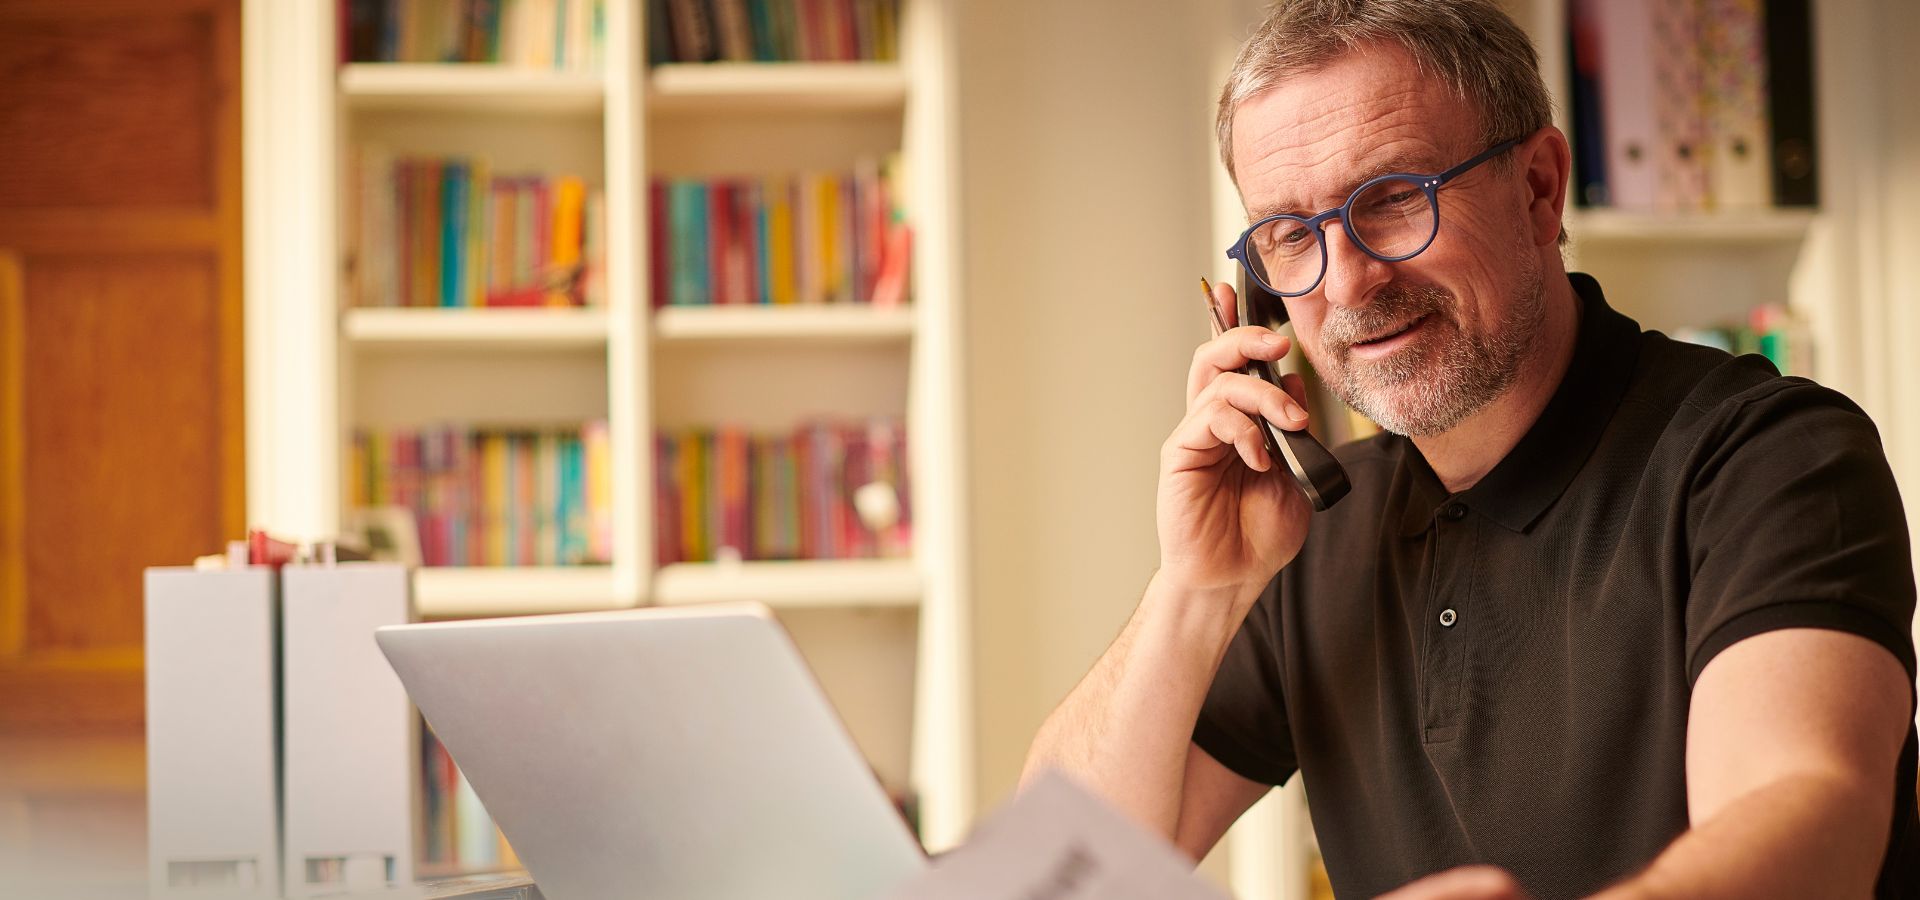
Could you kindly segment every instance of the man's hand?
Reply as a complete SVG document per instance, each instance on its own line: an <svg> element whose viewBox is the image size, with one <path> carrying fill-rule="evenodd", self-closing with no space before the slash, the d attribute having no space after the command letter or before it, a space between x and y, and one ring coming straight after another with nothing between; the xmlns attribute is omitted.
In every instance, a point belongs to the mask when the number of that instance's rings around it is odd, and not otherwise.
<svg viewBox="0 0 1920 900"><path fill-rule="evenodd" d="M1382 896L1377 900L1527 900L1528 896L1515 879L1505 870L1490 866L1463 866L1421 879Z"/></svg>
<svg viewBox="0 0 1920 900"><path fill-rule="evenodd" d="M1250 599L1297 553L1305 537L1311 507L1286 473L1273 471L1285 462L1268 458L1258 420L1262 418L1290 431L1305 427L1304 389L1297 376L1286 377L1287 392L1237 370L1248 362L1278 360L1291 347L1289 339L1257 326L1233 327L1234 292L1223 283L1214 291L1230 328L1197 349L1188 375L1186 415L1162 447L1156 521L1161 551L1161 575L1191 589L1229 589Z"/></svg>

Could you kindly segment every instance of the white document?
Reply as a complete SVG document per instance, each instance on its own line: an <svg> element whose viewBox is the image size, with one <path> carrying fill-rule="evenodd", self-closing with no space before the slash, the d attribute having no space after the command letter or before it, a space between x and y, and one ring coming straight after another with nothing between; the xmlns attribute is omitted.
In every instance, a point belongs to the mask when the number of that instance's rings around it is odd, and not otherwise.
<svg viewBox="0 0 1920 900"><path fill-rule="evenodd" d="M1228 900L1228 896L1193 872L1193 863L1171 845L1125 818L1061 774L1050 771L981 825L964 845L936 859L929 870L887 896L893 900Z"/></svg>

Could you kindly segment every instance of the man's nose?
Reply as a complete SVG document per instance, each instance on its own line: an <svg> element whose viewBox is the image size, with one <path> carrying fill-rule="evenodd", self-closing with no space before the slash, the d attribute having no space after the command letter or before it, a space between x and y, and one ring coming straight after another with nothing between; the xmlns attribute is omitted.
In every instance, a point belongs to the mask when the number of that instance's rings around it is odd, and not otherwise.
<svg viewBox="0 0 1920 900"><path fill-rule="evenodd" d="M1357 308L1368 304L1372 291L1391 280L1390 264L1377 259L1365 252L1349 235L1344 220L1331 220L1323 226L1322 237L1327 249L1327 270L1323 277L1321 288L1324 297L1330 303L1350 308Z"/></svg>

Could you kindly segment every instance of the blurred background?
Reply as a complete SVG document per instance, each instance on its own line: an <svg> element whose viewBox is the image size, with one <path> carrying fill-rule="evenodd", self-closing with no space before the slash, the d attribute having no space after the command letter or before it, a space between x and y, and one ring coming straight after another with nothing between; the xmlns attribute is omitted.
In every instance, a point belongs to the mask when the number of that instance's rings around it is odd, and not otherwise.
<svg viewBox="0 0 1920 900"><path fill-rule="evenodd" d="M190 565L259 529L300 549L334 541L411 563L414 614L436 620L753 598L776 606L878 775L934 849L950 846L1012 791L1032 732L1117 633L1158 561L1152 521L1157 448L1180 417L1183 371L1207 329L1193 280L1235 278L1222 251L1245 223L1211 137L1215 96L1238 45L1262 15L1255 0L973 0L142 0L0 0L0 872L79 873L87 890L140 893L148 868L142 569ZM1613 304L1649 327L1751 353L1846 392L1874 416L1903 487L1920 491L1920 257L1920 62L1920 7L1898 0L1702 0L1685 4L1505 0L1535 42L1577 155L1568 267L1597 275ZM1308 897L1317 883L1304 797L1297 782L1253 811L1202 868L1242 898ZM422 873L511 867L513 856L427 732L419 732L416 850ZM1325 439L1363 436L1370 426L1322 395L1313 410ZM1679 68L1681 91L1630 75L1657 58ZM1678 111L1687 128L1661 133L1648 110Z"/></svg>

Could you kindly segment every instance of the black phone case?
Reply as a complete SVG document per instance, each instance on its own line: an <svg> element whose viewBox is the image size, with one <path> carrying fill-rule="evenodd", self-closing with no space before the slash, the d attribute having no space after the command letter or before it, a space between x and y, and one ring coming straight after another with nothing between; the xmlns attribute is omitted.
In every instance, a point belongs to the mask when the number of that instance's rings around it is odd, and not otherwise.
<svg viewBox="0 0 1920 900"><path fill-rule="evenodd" d="M1351 485L1346 471L1330 451L1308 432L1282 429L1261 418L1266 446L1270 456L1277 452L1316 511L1323 511L1331 507L1349 492ZM1239 278L1239 322L1276 330L1287 323L1288 315L1282 298L1268 292L1257 283L1246 278L1243 271ZM1271 362L1256 360L1249 363L1250 373L1277 387L1281 386L1281 378Z"/></svg>

